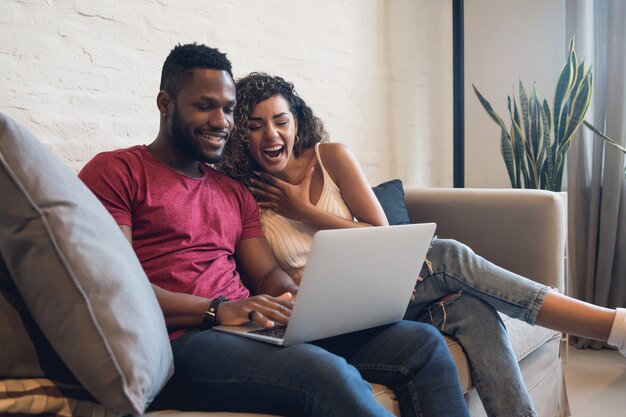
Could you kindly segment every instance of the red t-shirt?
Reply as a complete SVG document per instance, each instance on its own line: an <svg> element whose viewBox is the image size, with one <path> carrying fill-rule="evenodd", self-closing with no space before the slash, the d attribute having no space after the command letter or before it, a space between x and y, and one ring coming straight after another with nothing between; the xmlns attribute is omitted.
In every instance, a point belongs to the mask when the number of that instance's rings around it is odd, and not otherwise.
<svg viewBox="0 0 626 417"><path fill-rule="evenodd" d="M205 165L202 178L191 178L177 173L159 161L143 145L120 150L102 153L93 158L78 175L96 195L112 215L118 224L130 226L132 230L133 247L150 281L154 284L166 290L212 298L222 295L231 299L241 299L249 296L249 292L241 282L236 267L234 256L236 245L244 239L263 236L257 205L249 191L240 183Z"/></svg>

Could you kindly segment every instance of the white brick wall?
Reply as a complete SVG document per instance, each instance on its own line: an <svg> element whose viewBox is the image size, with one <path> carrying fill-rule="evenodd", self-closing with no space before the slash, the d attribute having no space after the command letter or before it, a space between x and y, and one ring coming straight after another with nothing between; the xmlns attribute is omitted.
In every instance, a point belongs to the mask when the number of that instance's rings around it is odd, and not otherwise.
<svg viewBox="0 0 626 417"><path fill-rule="evenodd" d="M76 172L98 151L153 141L158 128L158 114L155 104L162 62L175 44L195 41L217 47L229 55L237 77L254 70L274 73L293 81L301 94L324 121L333 139L348 144L362 163L372 184L398 176L408 184L443 186L451 185L451 30L449 2L434 0L200 0L137 0L115 1L89 0L0 0L0 109L31 130Z"/></svg>

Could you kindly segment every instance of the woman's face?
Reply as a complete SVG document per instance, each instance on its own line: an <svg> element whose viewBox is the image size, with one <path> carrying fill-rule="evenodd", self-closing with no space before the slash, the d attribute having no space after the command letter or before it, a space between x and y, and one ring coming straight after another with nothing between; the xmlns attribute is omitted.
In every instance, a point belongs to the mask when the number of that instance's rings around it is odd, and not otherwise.
<svg viewBox="0 0 626 417"><path fill-rule="evenodd" d="M282 172L286 167L293 153L293 149L297 128L297 122L290 110L288 103L283 96L277 95L258 103L253 109L247 123L246 127L249 131L249 151L252 157L265 172L276 174Z"/></svg>

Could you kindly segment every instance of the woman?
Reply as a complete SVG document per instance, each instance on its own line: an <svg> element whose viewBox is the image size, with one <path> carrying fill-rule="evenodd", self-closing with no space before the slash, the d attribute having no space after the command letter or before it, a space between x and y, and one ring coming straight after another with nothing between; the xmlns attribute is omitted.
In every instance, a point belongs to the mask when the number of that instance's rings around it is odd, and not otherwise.
<svg viewBox="0 0 626 417"><path fill-rule="evenodd" d="M224 172L248 184L257 198L266 236L280 264L297 282L301 277L314 232L321 229L380 226L388 224L383 211L371 189L358 162L346 147L337 143L329 143L321 122L295 91L293 85L280 78L258 73L253 73L237 81L237 105L235 109L235 126L219 167ZM496 266L474 254L469 248L455 241L435 239L428 255L429 265L422 270L422 277L416 285L415 298L407 308L406 319L421 320L431 316L430 305L446 305L446 318L439 328L453 335L463 347L468 357L473 378L488 415L527 416L535 414L522 380L504 328L494 309L521 320L571 334L606 341L626 355L626 309L613 310L582 302L560 294L551 288L519 276Z"/></svg>

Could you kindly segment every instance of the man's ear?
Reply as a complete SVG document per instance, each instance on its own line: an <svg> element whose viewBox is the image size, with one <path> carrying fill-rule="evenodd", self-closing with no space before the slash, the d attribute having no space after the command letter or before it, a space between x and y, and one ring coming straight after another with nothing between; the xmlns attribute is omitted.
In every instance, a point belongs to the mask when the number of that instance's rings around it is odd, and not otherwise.
<svg viewBox="0 0 626 417"><path fill-rule="evenodd" d="M173 105L173 101L169 93L163 90L158 93L156 100L158 109L163 117L167 117L172 114Z"/></svg>

